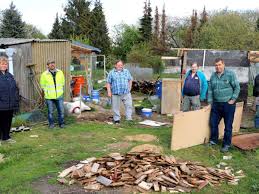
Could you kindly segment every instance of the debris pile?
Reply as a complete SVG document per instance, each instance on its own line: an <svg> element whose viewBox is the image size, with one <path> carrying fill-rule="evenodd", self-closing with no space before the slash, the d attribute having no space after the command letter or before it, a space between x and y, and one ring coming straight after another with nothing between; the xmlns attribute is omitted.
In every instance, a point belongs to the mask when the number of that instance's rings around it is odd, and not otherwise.
<svg viewBox="0 0 259 194"><path fill-rule="evenodd" d="M138 81L134 80L132 83L132 91L137 92L142 92L144 94L154 95L155 93L155 87L156 81Z"/></svg>
<svg viewBox="0 0 259 194"><path fill-rule="evenodd" d="M176 193L181 192L190 192L194 190L199 190L208 185L215 186L223 182L227 182L229 184L234 185L238 184L239 179L244 177L242 170L233 174L233 169L224 167L224 169L219 169L208 167L196 162L182 161L176 159L175 157L153 153L141 152L131 152L121 156L119 153L111 153L109 156L96 159L97 158L92 158L82 161L78 164L66 169L62 172L59 175L58 181L63 184L72 184L76 182L82 185L86 191L95 191L107 188L119 188L130 189L131 191L144 192L172 192Z"/></svg>

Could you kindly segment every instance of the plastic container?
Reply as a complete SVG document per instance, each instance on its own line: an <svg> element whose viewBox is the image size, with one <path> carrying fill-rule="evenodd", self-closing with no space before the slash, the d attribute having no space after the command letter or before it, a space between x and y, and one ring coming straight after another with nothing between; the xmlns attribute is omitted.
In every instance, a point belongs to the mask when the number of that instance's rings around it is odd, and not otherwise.
<svg viewBox="0 0 259 194"><path fill-rule="evenodd" d="M142 111L142 115L143 117L147 117L148 118L152 116L152 109L147 108L143 108Z"/></svg>
<svg viewBox="0 0 259 194"><path fill-rule="evenodd" d="M81 84L81 89L82 89L85 83L85 79L83 75L79 75L81 76L73 76L72 79L75 83L73 90L72 89L73 96L79 96L80 94L80 86Z"/></svg>
<svg viewBox="0 0 259 194"><path fill-rule="evenodd" d="M254 120L255 128L259 129L259 117L256 117Z"/></svg>
<svg viewBox="0 0 259 194"><path fill-rule="evenodd" d="M87 96L83 96L83 100L87 102L90 102L91 100L90 96L89 96L85 95Z"/></svg>
<svg viewBox="0 0 259 194"><path fill-rule="evenodd" d="M162 80L158 80L155 85L156 94L161 100L162 94Z"/></svg>
<svg viewBox="0 0 259 194"><path fill-rule="evenodd" d="M99 90L92 90L92 95L91 93L92 101L95 103L99 103L100 99L100 95Z"/></svg>

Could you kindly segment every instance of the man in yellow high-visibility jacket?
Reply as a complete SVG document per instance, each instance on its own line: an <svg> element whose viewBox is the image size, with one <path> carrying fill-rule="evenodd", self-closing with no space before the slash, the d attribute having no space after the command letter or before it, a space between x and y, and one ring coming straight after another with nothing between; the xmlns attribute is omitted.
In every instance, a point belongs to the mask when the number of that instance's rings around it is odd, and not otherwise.
<svg viewBox="0 0 259 194"><path fill-rule="evenodd" d="M56 65L54 60L48 60L47 65L47 70L41 74L40 83L42 90L43 88L44 96L48 109L48 116L49 128L54 128L54 119L53 115L54 109L54 103L56 107L58 112L58 120L59 126L60 128L64 128L64 104L63 106L64 101L63 97L65 80L64 75L62 71L56 68Z"/></svg>

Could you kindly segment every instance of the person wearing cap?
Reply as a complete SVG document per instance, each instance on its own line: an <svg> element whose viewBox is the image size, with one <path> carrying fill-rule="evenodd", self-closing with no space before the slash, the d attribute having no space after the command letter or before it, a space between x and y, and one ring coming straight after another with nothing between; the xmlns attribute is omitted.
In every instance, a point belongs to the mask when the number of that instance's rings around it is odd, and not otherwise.
<svg viewBox="0 0 259 194"><path fill-rule="evenodd" d="M64 100L63 98L65 81L64 75L62 71L56 68L56 65L54 60L48 60L47 63L47 70L41 74L40 83L48 109L48 116L49 128L53 128L55 127L54 122L53 111L54 113L54 105L56 106L58 114L58 123L60 128L64 128L64 104L63 106Z"/></svg>
<svg viewBox="0 0 259 194"><path fill-rule="evenodd" d="M15 143L16 141L10 138L10 132L13 115L13 113L19 109L19 91L15 80L12 74L8 72L8 60L7 56L0 56L0 137L3 143ZM1 141L0 144L1 146Z"/></svg>

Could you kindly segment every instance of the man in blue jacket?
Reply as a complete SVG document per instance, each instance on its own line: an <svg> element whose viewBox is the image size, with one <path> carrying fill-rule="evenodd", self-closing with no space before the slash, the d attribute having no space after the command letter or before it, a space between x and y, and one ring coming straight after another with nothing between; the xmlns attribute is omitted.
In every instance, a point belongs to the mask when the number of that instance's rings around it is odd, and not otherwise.
<svg viewBox="0 0 259 194"><path fill-rule="evenodd" d="M182 92L183 96L183 111L185 112L190 110L190 107L192 107L192 110L196 110L200 109L200 105L201 105L200 101L204 101L206 99L206 95L208 87L208 84L205 75L200 70L199 72L199 67L197 63L195 61L191 66L191 70L186 73L186 77L184 81L183 90Z"/></svg>

